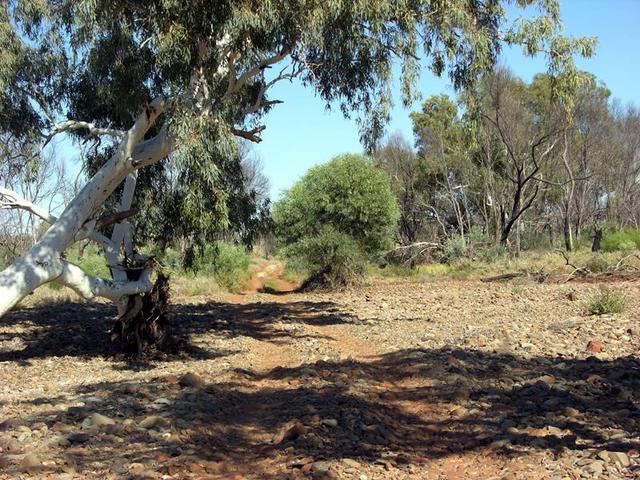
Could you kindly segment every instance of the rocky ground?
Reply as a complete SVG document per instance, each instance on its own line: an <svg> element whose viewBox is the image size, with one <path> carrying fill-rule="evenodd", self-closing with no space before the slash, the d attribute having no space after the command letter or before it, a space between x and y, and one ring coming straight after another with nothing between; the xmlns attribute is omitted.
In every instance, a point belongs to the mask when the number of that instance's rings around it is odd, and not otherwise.
<svg viewBox="0 0 640 480"><path fill-rule="evenodd" d="M362 288L338 294L256 293L233 296L176 298L175 336L181 340L174 353L134 362L121 356L106 334L115 312L109 306L97 304L57 304L15 311L0 322L0 478L271 479L525 479L640 478L640 361L640 282L614 282L611 287L624 291L632 303L625 314L605 317L585 316L585 303L600 286L593 284L486 284L474 281L437 281L428 283L377 280Z"/></svg>

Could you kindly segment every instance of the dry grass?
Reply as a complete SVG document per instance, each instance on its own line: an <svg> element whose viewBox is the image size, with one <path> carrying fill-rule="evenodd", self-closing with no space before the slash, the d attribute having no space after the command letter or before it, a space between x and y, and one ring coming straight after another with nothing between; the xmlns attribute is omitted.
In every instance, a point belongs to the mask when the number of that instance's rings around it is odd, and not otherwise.
<svg viewBox="0 0 640 480"><path fill-rule="evenodd" d="M177 297L194 297L218 294L224 291L217 283L215 279L211 276L207 276L199 275L191 276L173 275L170 279L171 290L173 295Z"/></svg>
<svg viewBox="0 0 640 480"><path fill-rule="evenodd" d="M511 257L505 256L490 262L483 261L479 259L462 259L451 264L437 263L422 265L413 270L392 268L381 269L372 267L368 272L375 277L408 277L425 280L442 278L447 279L477 279L483 276L497 275L507 272L526 272L533 273L543 270L546 274L557 275L569 275L574 269L568 265L559 251L525 251L518 257ZM616 266L621 259L627 255L621 252L604 252L594 253L587 249L583 249L568 254L571 263L577 266L585 267L593 273L603 272ZM631 257L626 264L640 269L640 260Z"/></svg>

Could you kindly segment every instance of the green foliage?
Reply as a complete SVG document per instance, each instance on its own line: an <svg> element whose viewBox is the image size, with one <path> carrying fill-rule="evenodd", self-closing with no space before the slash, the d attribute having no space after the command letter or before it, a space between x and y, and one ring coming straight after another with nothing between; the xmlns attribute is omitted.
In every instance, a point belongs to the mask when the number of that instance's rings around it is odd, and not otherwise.
<svg viewBox="0 0 640 480"><path fill-rule="evenodd" d="M52 290L57 291L61 290L65 287L63 285L59 283L54 281L55 282L49 282L47 285L48 288Z"/></svg>
<svg viewBox="0 0 640 480"><path fill-rule="evenodd" d="M200 88L219 98L225 93L229 78L219 73L227 58L220 53L224 49L235 54L235 67L241 72L256 65L257 61L281 53L293 61L304 84L313 87L327 104L336 103L346 112L353 110L363 111L363 139L371 146L384 127L391 100L389 90L393 61L401 63L403 99L407 105L416 95L414 88L419 78L419 57L426 58L431 71L438 76L447 73L456 89L467 88L496 63L501 44L520 45L527 55L546 54L550 70L558 79L557 94L566 94L579 82L572 55L592 55L594 40L563 37L558 0L528 0L515 2L529 14L508 25L505 1L477 2L450 0L446 4L405 0L345 1L318 2L305 0L282 2L235 0L207 2L165 0L149 3L126 0L64 1L25 0L18 2L4 2L0 8L0 40L4 48L0 76L0 86L5 93L0 111L7 110L11 115L0 115L18 134L18 124L36 126L45 120L39 106L31 103L28 92L36 90L40 97L62 110L67 106L72 117L121 127L151 99L160 92L195 110L204 107L193 88L196 71ZM225 105L216 105L216 114L227 124L244 123L243 112L255 102L255 95L267 82L265 69L231 96ZM266 105L257 115L265 114L272 105Z"/></svg>
<svg viewBox="0 0 640 480"><path fill-rule="evenodd" d="M588 313L592 315L617 314L626 310L628 303L624 295L619 292L608 287L602 287L596 295L593 296L587 307Z"/></svg>
<svg viewBox="0 0 640 480"><path fill-rule="evenodd" d="M358 283L365 274L367 265L366 256L358 242L352 236L338 231L331 226L327 226L312 236L306 236L284 248L282 252L293 268L297 270L303 270L309 273L309 277L303 284L302 288L312 289L317 288L338 289Z"/></svg>
<svg viewBox="0 0 640 480"><path fill-rule="evenodd" d="M390 189L388 178L367 159L358 155L343 155L335 158L327 164L312 168L304 177L289 190L275 206L273 214L278 241L284 248L283 253L291 261L298 263L312 275L326 275L329 284L336 285L344 283L337 277L344 273L346 278L351 279L364 273L364 259L372 258L392 245L399 213L396 201Z"/></svg>
<svg viewBox="0 0 640 480"><path fill-rule="evenodd" d="M629 228L616 232L604 234L601 244L601 248L604 252L623 251L628 251L636 249L640 249L640 229L635 229Z"/></svg>
<svg viewBox="0 0 640 480"><path fill-rule="evenodd" d="M616 262L611 263L611 259L604 255L597 253L590 256L584 265L590 272L598 273L607 271L610 267L614 266Z"/></svg>
<svg viewBox="0 0 640 480"><path fill-rule="evenodd" d="M220 241L213 244L206 245L200 255L197 256L194 263L195 271L213 276L218 284L230 291L236 293L240 292L245 287L249 277L249 268L251 264L251 259L247 251L243 247Z"/></svg>
<svg viewBox="0 0 640 480"><path fill-rule="evenodd" d="M443 255L442 260L446 263L450 264L455 262L459 260L464 256L467 251L467 244L465 238L459 235L455 235L444 242L443 251Z"/></svg>
<svg viewBox="0 0 640 480"><path fill-rule="evenodd" d="M478 259L485 263L491 264L505 257L507 253L507 248L503 245L498 245L493 244L476 249L476 253Z"/></svg>

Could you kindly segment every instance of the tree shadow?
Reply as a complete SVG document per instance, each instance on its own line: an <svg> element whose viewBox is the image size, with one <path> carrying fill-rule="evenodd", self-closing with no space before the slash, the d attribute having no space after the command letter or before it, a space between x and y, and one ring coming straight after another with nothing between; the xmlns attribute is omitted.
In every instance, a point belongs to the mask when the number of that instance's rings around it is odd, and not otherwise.
<svg viewBox="0 0 640 480"><path fill-rule="evenodd" d="M31 359L65 356L86 358L101 357L116 359L125 362L125 368L139 369L146 368L155 363L178 358L189 359L212 359L234 352L227 350L220 351L205 342L193 340L246 337L279 344L292 343L304 338L325 338L319 335L304 334L288 327L300 322L315 325L328 325L355 322L356 318L347 314L340 313L336 305L330 302L299 301L286 303L270 302L258 302L242 304L211 301L203 304L178 304L173 307L174 320L170 329L170 341L165 352L156 352L141 358L135 358L124 354L121 344L111 342L109 334L116 316L116 310L111 304L95 303L54 303L12 311L3 318L0 327L0 362L11 361L27 365Z"/></svg>
<svg viewBox="0 0 640 480"><path fill-rule="evenodd" d="M52 430L59 423L79 428L84 418L97 411L118 420L117 426L92 433L84 443L81 456L61 448L57 455L73 458L78 471L101 471L94 461L115 468L115 464L141 463L157 473L171 473L171 468L191 469L191 473L236 472L244 478L292 478L312 460L338 461L348 457L372 468L402 469L429 465L431 461L455 455L477 452L499 458L509 459L530 451L548 452L557 457L567 449L584 456L600 450L627 452L640 448L637 436L640 429L640 361L632 356L605 362L592 357L582 360L548 357L526 358L496 353L457 349L406 349L362 361L319 362L261 372L237 370L234 382L211 382L204 388L184 388L159 377L134 389L124 382L89 384L77 390L84 406L41 412L26 419L28 425L44 421ZM162 425L149 429L139 428L140 420L150 414L162 416ZM97 405L88 399L98 396L103 399ZM25 402L27 411L37 401ZM46 403L57 403L48 397ZM129 418L133 425L123 424Z"/></svg>

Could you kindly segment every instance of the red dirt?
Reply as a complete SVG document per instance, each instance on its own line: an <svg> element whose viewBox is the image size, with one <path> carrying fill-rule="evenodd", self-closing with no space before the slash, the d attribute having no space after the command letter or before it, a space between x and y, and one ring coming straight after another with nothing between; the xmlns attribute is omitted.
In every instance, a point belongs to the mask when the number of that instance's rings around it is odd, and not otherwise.
<svg viewBox="0 0 640 480"><path fill-rule="evenodd" d="M519 479L638 478L640 367L638 355L637 300L623 316L598 318L583 316L583 304L597 287L586 285L489 285L478 282L441 282L427 283L375 281L363 288L336 294L258 293L275 278L286 291L293 286L281 279L281 270L264 264L245 295L198 299L198 303L176 299L176 336L183 340L177 352L139 362L126 361L106 340L105 332L114 313L108 306L87 304L55 305L13 312L0 325L0 369L3 386L0 403L0 478L37 477L47 478L270 479ZM627 282L615 285L633 299L639 298L640 283ZM606 348L595 356L586 350L589 340L602 340ZM95 412L114 420L112 425L92 426ZM607 452L622 452L630 465L619 465ZM195 375L190 382L179 381L187 371Z"/></svg>

